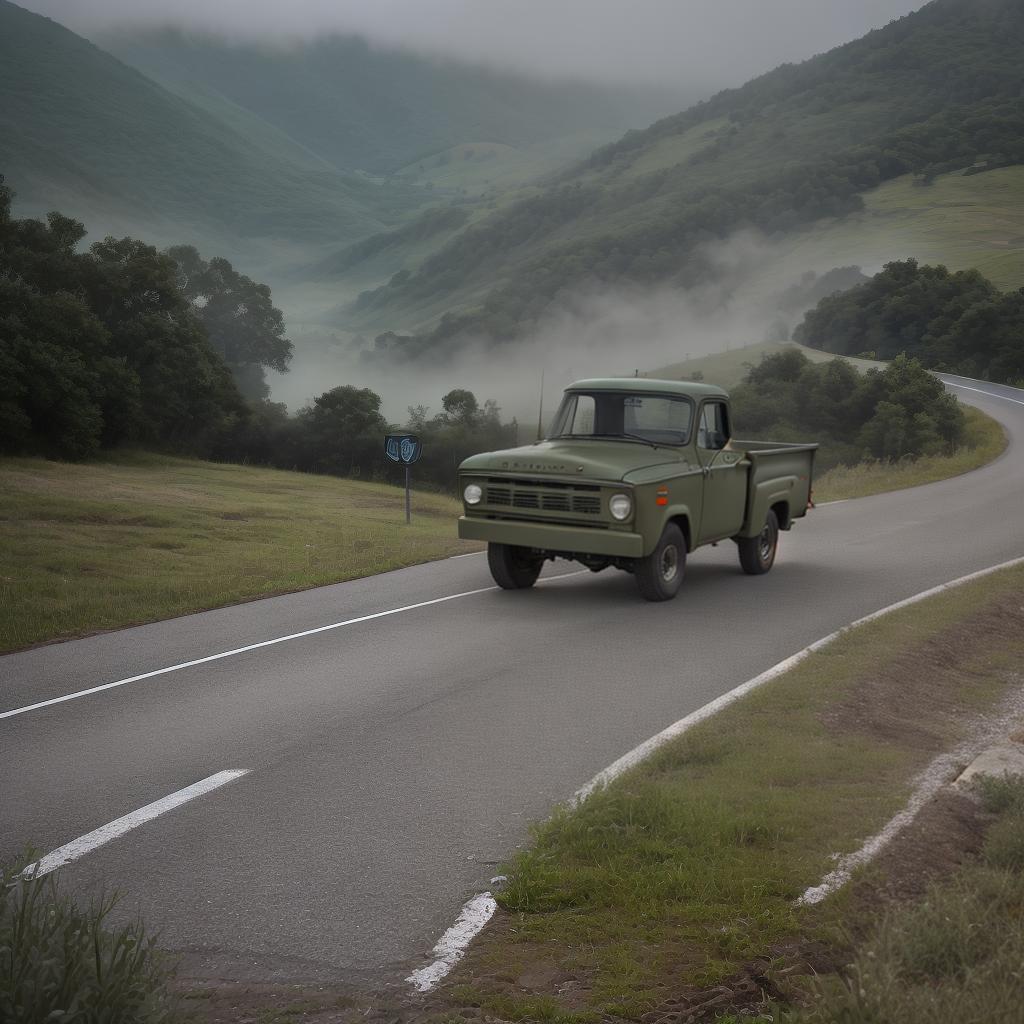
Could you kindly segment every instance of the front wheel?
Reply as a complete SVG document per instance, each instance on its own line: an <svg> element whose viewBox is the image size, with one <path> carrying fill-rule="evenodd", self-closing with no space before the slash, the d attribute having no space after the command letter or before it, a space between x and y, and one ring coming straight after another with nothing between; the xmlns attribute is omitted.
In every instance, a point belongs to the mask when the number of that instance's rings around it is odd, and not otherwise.
<svg viewBox="0 0 1024 1024"><path fill-rule="evenodd" d="M679 527L673 523L669 523L665 528L657 545L652 553L638 562L634 572L640 594L648 601L666 601L675 597L681 585L685 569L686 557L686 546L685 539Z"/></svg>
<svg viewBox="0 0 1024 1024"><path fill-rule="evenodd" d="M492 576L499 587L508 590L524 589L532 587L539 576L543 563L543 559L532 554L529 549L523 547L492 542L487 545L488 563Z"/></svg>
<svg viewBox="0 0 1024 1024"><path fill-rule="evenodd" d="M773 566L778 548L779 526L775 511L769 510L767 514L765 524L760 534L752 538L738 538L736 542L738 546L741 566L746 574L757 575L767 573Z"/></svg>

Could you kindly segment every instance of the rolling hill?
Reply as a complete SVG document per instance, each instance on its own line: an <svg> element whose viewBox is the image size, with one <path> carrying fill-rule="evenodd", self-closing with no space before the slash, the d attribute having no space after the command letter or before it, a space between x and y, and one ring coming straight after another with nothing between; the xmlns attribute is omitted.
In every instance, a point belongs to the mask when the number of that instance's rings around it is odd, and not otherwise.
<svg viewBox="0 0 1024 1024"><path fill-rule="evenodd" d="M708 248L750 231L771 246L802 238L822 269L823 253L808 241L835 231L834 263L850 263L844 231L885 231L884 216L871 217L870 195L884 206L884 190L903 180L902 229L873 247L879 259L907 256L907 228L948 201L951 174L971 192L984 190L987 175L997 175L1011 193L1010 206L1020 203L1019 176L1001 169L1024 163L1024 9L1017 0L935 0L917 12L801 65L787 65L601 149L541 188L464 229L424 259L413 272L400 274L346 308L336 322L350 330L393 330L380 345L431 358L456 350L469 337L508 342L522 337L582 292L664 284L683 289L705 284L719 272ZM1007 234L1005 283L1019 281L1013 239ZM997 260L1000 255L979 235L978 248ZM971 235L975 226L960 222L957 235Z"/></svg>
<svg viewBox="0 0 1024 1024"><path fill-rule="evenodd" d="M525 77L450 60L430 59L407 51L376 49L358 37L330 35L305 43L246 43L173 29L96 36L96 41L116 56L187 99L204 104L226 103L255 115L340 170L432 180L431 170L456 147L476 148L475 157L491 154L491 168L520 176L568 162L623 133L681 106L685 99L650 89L607 88L585 83L533 81ZM457 155L467 168L474 165L462 152Z"/></svg>
<svg viewBox="0 0 1024 1024"><path fill-rule="evenodd" d="M242 250L246 239L270 239L294 242L356 240L399 221L425 203L424 191L405 185L382 186L362 176L344 174L265 122L254 125L241 110L233 124L172 93L60 25L0 0L0 170L16 193L18 212L36 214L56 208L86 221L91 230L145 233L148 240L163 242L215 239L224 246Z"/></svg>

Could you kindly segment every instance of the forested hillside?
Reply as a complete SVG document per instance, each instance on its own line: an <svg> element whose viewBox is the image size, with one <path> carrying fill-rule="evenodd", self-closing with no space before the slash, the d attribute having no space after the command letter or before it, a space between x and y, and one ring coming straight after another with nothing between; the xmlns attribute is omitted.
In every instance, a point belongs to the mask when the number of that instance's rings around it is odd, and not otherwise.
<svg viewBox="0 0 1024 1024"><path fill-rule="evenodd" d="M222 100L260 117L339 169L389 175L464 143L492 143L520 149L569 137L578 138L577 155L686 102L651 90L610 89L590 84L536 81L467 64L429 59L409 52L374 49L358 37L328 36L306 43L254 44L168 30L99 36L99 43L127 63L188 98L210 105Z"/></svg>
<svg viewBox="0 0 1024 1024"><path fill-rule="evenodd" d="M1019 386L1024 385L1024 287L1003 294L977 270L952 273L944 266L920 266L913 260L892 262L870 280L821 300L796 330L794 339L811 347L842 355L864 355L870 358L891 359L902 353L913 356L930 368Z"/></svg>
<svg viewBox="0 0 1024 1024"><path fill-rule="evenodd" d="M107 231L141 233L166 243L215 237L240 248L250 238L350 243L401 221L430 199L422 190L400 182L385 186L356 175L345 175L269 125L232 125L167 90L58 24L0 0L0 171L17 193L20 212L38 215L59 207Z"/></svg>
<svg viewBox="0 0 1024 1024"><path fill-rule="evenodd" d="M944 172L975 174L1024 161L1024 8L1018 0L936 0L919 11L838 49L797 66L788 65L605 147L543 190L472 225L425 260L415 273L397 275L388 286L364 295L344 313L352 330L418 323L426 327L413 336L391 333L377 347L399 347L412 356L453 351L468 337L507 341L527 334L540 319L584 289L607 289L610 285L667 283L684 288L705 282L717 272L704 246L750 228L771 240L817 222L857 214L863 207L862 193L900 176L915 175L922 190Z"/></svg>

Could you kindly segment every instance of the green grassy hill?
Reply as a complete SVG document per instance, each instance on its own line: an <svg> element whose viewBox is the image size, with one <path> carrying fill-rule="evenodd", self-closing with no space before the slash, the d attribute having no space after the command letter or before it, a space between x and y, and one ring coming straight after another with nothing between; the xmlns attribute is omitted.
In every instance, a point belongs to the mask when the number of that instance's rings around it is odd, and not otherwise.
<svg viewBox="0 0 1024 1024"><path fill-rule="evenodd" d="M799 66L788 65L624 138L563 173L546 188L470 226L422 262L416 272L364 296L347 311L346 326L366 331L413 323L422 325L417 336L402 344L412 353L435 355L466 337L485 335L502 342L520 336L577 288L666 283L683 288L708 282L717 272L705 245L751 229L774 243L852 223L869 230L883 222L878 218L857 221L867 209L863 196L910 174L939 184L919 186L918 213L950 186L940 175L1024 164L1024 10L1017 0L934 0L922 10ZM906 240L893 233L887 259L905 255ZM834 262L848 263L845 239L837 235ZM959 238L976 229L972 219L948 230ZM976 174L965 187L984 187L985 174Z"/></svg>
<svg viewBox="0 0 1024 1024"><path fill-rule="evenodd" d="M953 270L976 268L1005 291L1024 286L1024 166L1010 166L975 175L952 173L938 176L931 185L922 185L910 176L900 177L864 194L865 209L836 222L821 222L789 235L781 244L787 263L815 267L843 252L850 261L875 270L892 258L916 257L922 263L943 263Z"/></svg>
<svg viewBox="0 0 1024 1024"><path fill-rule="evenodd" d="M227 118L219 101L216 113L173 94L80 37L53 22L0 0L0 171L17 194L17 211L36 215L55 208L84 220L95 230L139 233L156 242L221 239L241 250L245 239L262 238L296 242L353 241L401 221L430 198L424 191L405 184L381 185L363 176L345 175L268 123L257 123L249 112L236 107Z"/></svg>
<svg viewBox="0 0 1024 1024"><path fill-rule="evenodd" d="M37 459L0 459L0 602L5 610L0 626L0 651L160 619L226 604L373 574L479 547L457 539L455 523L462 504L442 495L414 493L412 526L404 523L404 488L344 479L139 453L120 453L109 461L70 465Z"/></svg>

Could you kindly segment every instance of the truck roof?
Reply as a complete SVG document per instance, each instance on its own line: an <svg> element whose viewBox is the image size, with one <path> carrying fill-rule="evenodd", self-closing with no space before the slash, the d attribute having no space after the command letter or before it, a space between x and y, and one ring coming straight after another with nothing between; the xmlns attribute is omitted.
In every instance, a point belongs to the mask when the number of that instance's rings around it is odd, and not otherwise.
<svg viewBox="0 0 1024 1024"><path fill-rule="evenodd" d="M605 391L654 392L680 395L695 398L709 396L728 397L728 393L718 386L690 381L670 380L634 377L600 378L579 380L569 385L566 391Z"/></svg>

